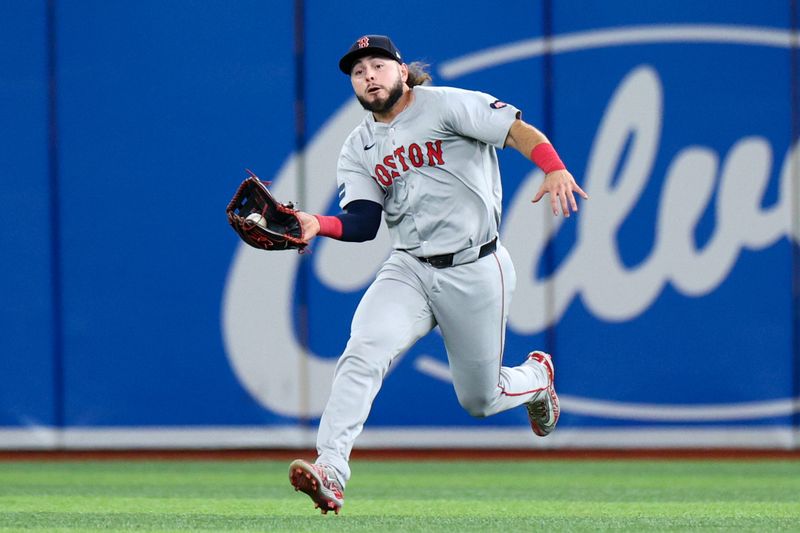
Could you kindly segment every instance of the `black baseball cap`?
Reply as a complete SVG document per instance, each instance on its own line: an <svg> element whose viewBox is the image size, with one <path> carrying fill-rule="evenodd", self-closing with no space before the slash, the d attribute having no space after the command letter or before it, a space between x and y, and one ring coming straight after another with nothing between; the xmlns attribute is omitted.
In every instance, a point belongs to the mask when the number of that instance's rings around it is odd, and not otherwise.
<svg viewBox="0 0 800 533"><path fill-rule="evenodd" d="M346 54L339 60L339 67L342 72L349 75L356 60L364 56L371 55L384 56L392 59L402 64L401 54L389 37L382 35L365 35L355 41Z"/></svg>

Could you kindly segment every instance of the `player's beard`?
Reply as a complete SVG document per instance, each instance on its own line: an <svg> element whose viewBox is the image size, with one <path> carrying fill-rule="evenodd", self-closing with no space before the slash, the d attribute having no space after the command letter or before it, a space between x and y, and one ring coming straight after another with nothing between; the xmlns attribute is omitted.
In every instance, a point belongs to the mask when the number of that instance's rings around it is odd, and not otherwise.
<svg viewBox="0 0 800 533"><path fill-rule="evenodd" d="M373 102L370 102L360 96L356 96L364 109L376 113L387 113L396 104L403 94L403 80L399 76L398 79L394 86L391 87L388 92L388 97L384 100L377 99Z"/></svg>

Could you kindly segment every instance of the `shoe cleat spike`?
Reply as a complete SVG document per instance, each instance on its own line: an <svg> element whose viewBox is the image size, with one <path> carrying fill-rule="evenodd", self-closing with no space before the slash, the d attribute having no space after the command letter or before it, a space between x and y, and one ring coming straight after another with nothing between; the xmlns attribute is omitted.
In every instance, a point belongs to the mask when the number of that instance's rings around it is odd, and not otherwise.
<svg viewBox="0 0 800 533"><path fill-rule="evenodd" d="M321 467L298 459L291 465L289 478L296 492L300 491L306 493L311 499L315 509L319 509L322 514L326 515L332 510L338 516L343 498L343 489L331 470L330 466Z"/></svg>

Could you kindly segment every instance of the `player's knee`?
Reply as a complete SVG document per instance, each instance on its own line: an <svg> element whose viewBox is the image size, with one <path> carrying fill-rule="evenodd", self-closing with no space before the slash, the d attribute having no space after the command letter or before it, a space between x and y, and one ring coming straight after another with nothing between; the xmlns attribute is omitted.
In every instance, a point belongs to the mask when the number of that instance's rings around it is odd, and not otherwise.
<svg viewBox="0 0 800 533"><path fill-rule="evenodd" d="M379 343L374 339L362 336L353 336L349 341L346 348L339 361L338 367L352 369L364 374L376 374L382 377L387 372L391 359L386 349L381 347Z"/></svg>
<svg viewBox="0 0 800 533"><path fill-rule="evenodd" d="M371 376L375 378L382 378L384 374L381 364L373 357L351 352L345 352L340 358L337 364L337 373L353 373L364 376Z"/></svg>
<svg viewBox="0 0 800 533"><path fill-rule="evenodd" d="M460 405L472 416L476 418L484 418L492 414L492 403L491 399L483 396L473 395L468 396L460 396L458 397Z"/></svg>

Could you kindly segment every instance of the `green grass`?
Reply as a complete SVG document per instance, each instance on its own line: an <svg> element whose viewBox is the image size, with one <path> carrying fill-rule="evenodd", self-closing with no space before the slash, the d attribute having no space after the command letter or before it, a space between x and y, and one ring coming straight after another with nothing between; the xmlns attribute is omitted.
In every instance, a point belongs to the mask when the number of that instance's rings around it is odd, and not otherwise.
<svg viewBox="0 0 800 533"><path fill-rule="evenodd" d="M353 478L346 490L346 504L340 516L319 514L305 495L294 492L288 482L286 461L217 462L183 461L14 462L0 463L0 531L146 530L151 531L450 531L619 531L800 531L800 461L636 461L383 462L353 461Z"/></svg>

